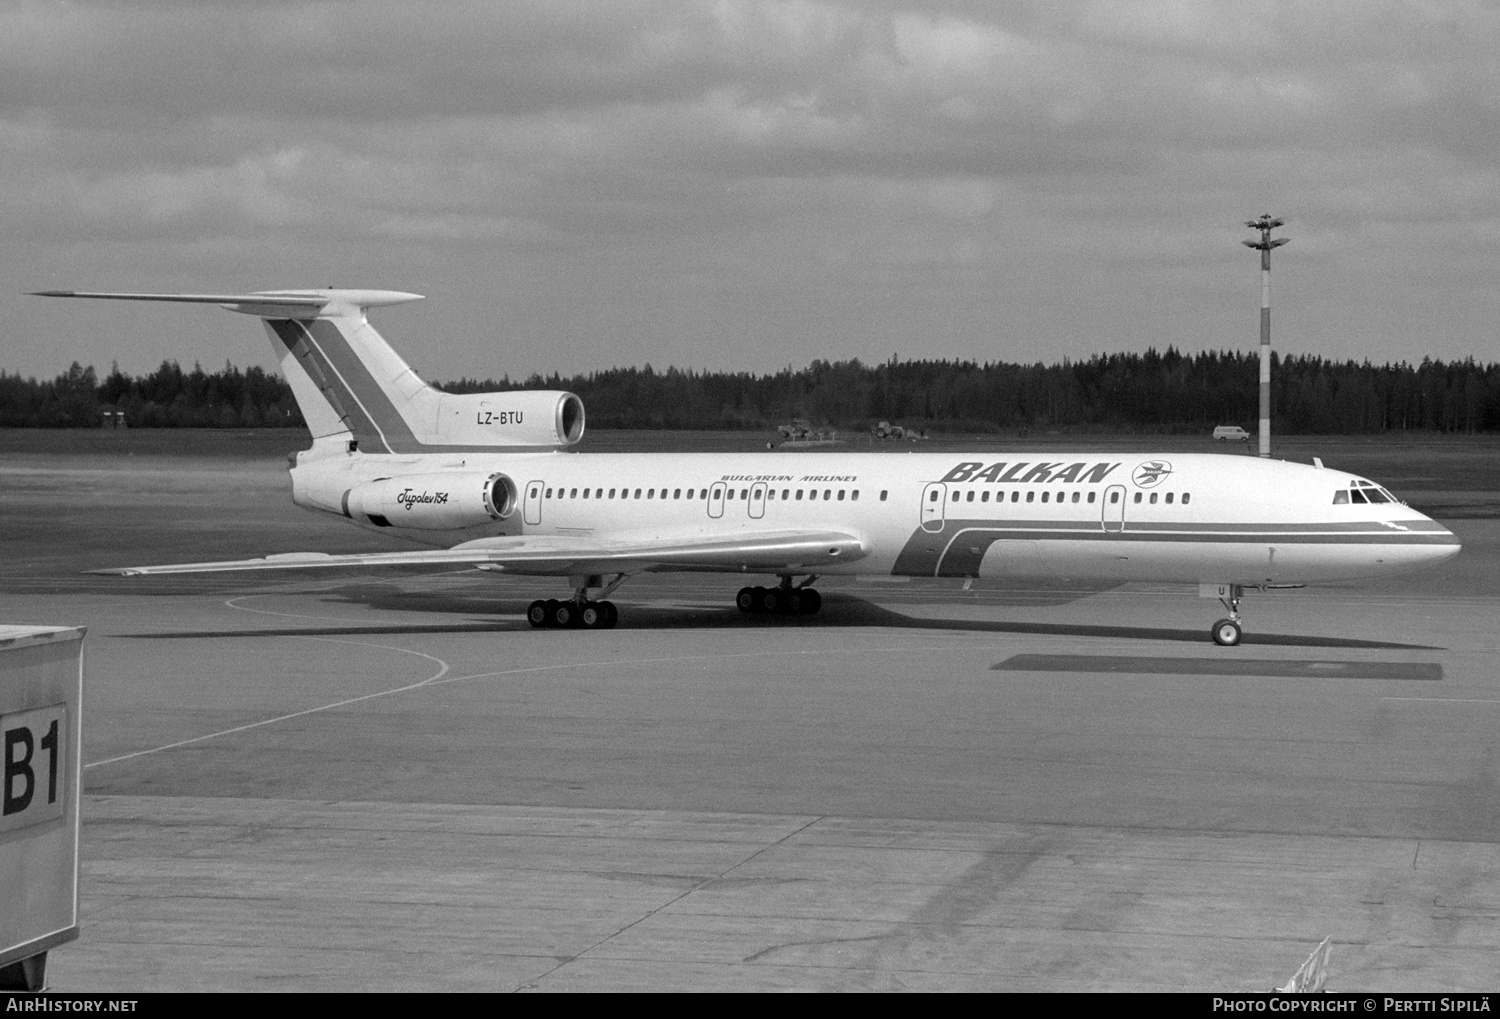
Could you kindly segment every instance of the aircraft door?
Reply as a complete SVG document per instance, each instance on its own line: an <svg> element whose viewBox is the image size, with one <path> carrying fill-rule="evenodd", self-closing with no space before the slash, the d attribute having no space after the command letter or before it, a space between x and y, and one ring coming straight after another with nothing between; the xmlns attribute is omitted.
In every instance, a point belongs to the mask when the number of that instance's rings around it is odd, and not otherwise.
<svg viewBox="0 0 1500 1019"><path fill-rule="evenodd" d="M751 518L759 519L763 517L765 506L767 486L762 481L751 486L748 503L748 513Z"/></svg>
<svg viewBox="0 0 1500 1019"><path fill-rule="evenodd" d="M943 529L946 499L946 483L931 483L924 488L921 500L921 526L925 531L939 532Z"/></svg>
<svg viewBox="0 0 1500 1019"><path fill-rule="evenodd" d="M1118 532L1123 531L1126 499L1126 491L1124 486L1115 485L1108 488L1104 493L1102 509L1102 517L1103 529L1107 532Z"/></svg>
<svg viewBox="0 0 1500 1019"><path fill-rule="evenodd" d="M707 506L708 516L717 519L723 516L726 491L726 486L722 481L711 486Z"/></svg>
<svg viewBox="0 0 1500 1019"><path fill-rule="evenodd" d="M535 480L528 483L524 497L523 512L524 523L531 525L541 524L542 500L544 481Z"/></svg>

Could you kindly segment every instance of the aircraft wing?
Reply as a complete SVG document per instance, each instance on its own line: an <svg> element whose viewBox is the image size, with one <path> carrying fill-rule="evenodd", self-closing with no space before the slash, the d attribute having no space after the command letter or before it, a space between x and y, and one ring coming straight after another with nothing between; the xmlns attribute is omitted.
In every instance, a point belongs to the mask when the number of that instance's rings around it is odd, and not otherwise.
<svg viewBox="0 0 1500 1019"><path fill-rule="evenodd" d="M858 538L841 532L782 531L750 532L721 538L675 537L605 543L583 537L546 535L479 539L447 549L358 554L290 553L255 559L102 569L88 573L126 576L366 566L469 564L503 572L539 575L573 575L633 572L662 569L740 572L812 571L839 562L861 559L867 552Z"/></svg>

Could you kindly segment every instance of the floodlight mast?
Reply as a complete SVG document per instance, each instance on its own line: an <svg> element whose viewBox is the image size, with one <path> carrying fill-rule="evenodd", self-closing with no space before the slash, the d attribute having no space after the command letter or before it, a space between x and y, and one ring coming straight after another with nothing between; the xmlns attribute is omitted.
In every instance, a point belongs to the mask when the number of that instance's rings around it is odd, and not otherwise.
<svg viewBox="0 0 1500 1019"><path fill-rule="evenodd" d="M1242 241L1243 245L1261 251L1262 287L1262 304L1260 322L1259 413L1259 457L1268 458L1270 454L1270 301L1270 250L1290 242L1288 238L1271 239L1271 231L1284 225L1285 220L1266 213L1256 220L1248 220L1244 224L1253 230L1260 230L1260 241L1248 240Z"/></svg>

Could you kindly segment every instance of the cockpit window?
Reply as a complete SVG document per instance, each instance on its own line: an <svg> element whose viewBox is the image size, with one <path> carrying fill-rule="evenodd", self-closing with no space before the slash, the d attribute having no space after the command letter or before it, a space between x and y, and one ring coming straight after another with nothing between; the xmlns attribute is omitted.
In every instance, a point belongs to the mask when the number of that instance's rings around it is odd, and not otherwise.
<svg viewBox="0 0 1500 1019"><path fill-rule="evenodd" d="M1401 503L1390 491L1364 479L1357 479L1352 482L1351 487L1347 493L1340 492L1335 494L1334 500L1335 504L1342 504L1348 502L1356 504L1370 504Z"/></svg>
<svg viewBox="0 0 1500 1019"><path fill-rule="evenodd" d="M1348 490L1340 489L1333 494L1333 504L1338 505L1350 503L1350 499Z"/></svg>

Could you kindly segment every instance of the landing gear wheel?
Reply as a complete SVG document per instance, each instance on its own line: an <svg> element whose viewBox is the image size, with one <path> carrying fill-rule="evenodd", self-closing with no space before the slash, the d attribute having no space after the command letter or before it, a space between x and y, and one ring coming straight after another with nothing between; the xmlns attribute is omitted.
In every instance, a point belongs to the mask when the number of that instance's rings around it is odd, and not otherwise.
<svg viewBox="0 0 1500 1019"><path fill-rule="evenodd" d="M558 609L562 603L555 599L548 599L543 603L546 616L545 626L550 627L556 627L562 625L558 620L557 615Z"/></svg>
<svg viewBox="0 0 1500 1019"><path fill-rule="evenodd" d="M1238 621L1230 619L1221 619L1214 624L1211 630L1211 634L1215 643L1221 646L1236 646L1241 642L1242 630Z"/></svg>
<svg viewBox="0 0 1500 1019"><path fill-rule="evenodd" d="M531 603L527 611L527 621L535 628L541 628L548 625L548 614L547 603L542 600L536 600Z"/></svg>
<svg viewBox="0 0 1500 1019"><path fill-rule="evenodd" d="M618 622L619 614L615 604L609 601L598 602L600 608L604 611L605 617L603 624L603 628L607 629L614 628Z"/></svg>
<svg viewBox="0 0 1500 1019"><path fill-rule="evenodd" d="M805 592L793 589L786 597L784 606L785 612L789 615L796 615L805 613L805 603L806 601Z"/></svg>
<svg viewBox="0 0 1500 1019"><path fill-rule="evenodd" d="M579 614L580 625L586 629L600 629L605 627L608 615L600 603L585 603Z"/></svg>
<svg viewBox="0 0 1500 1019"><path fill-rule="evenodd" d="M570 602L563 601L558 603L553 613L554 625L566 628L578 625L579 614L575 605Z"/></svg>
<svg viewBox="0 0 1500 1019"><path fill-rule="evenodd" d="M761 611L770 614L776 614L784 611L784 600L779 589L775 588L757 588L757 603Z"/></svg>
<svg viewBox="0 0 1500 1019"><path fill-rule="evenodd" d="M742 612L749 613L756 611L756 596L753 588L749 587L744 587L737 593L736 600L736 605Z"/></svg>
<svg viewBox="0 0 1500 1019"><path fill-rule="evenodd" d="M810 588L801 592L801 614L814 615L819 611L822 605L822 599L820 593L815 589Z"/></svg>

